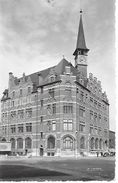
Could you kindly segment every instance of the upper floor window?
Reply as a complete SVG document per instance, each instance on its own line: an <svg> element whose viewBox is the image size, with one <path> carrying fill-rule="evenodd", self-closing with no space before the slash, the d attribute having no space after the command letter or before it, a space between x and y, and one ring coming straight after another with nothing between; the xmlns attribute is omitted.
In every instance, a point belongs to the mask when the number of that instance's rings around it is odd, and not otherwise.
<svg viewBox="0 0 118 183"><path fill-rule="evenodd" d="M93 99L94 98L90 97L90 102L91 106L93 103Z"/></svg>
<svg viewBox="0 0 118 183"><path fill-rule="evenodd" d="M93 111L90 110L90 120L93 120Z"/></svg>
<svg viewBox="0 0 118 183"><path fill-rule="evenodd" d="M31 87L28 87L28 94L31 94Z"/></svg>
<svg viewBox="0 0 118 183"><path fill-rule="evenodd" d="M73 112L73 104L71 103L64 103L63 108L63 113L68 114L72 114Z"/></svg>
<svg viewBox="0 0 118 183"><path fill-rule="evenodd" d="M43 85L41 88L41 93L43 93Z"/></svg>
<svg viewBox="0 0 118 183"><path fill-rule="evenodd" d="M50 89L49 88L49 93L50 97L54 98L55 94L54 88Z"/></svg>
<svg viewBox="0 0 118 183"><path fill-rule="evenodd" d="M11 133L15 133L16 131L16 126L15 125L11 125Z"/></svg>
<svg viewBox="0 0 118 183"><path fill-rule="evenodd" d="M63 125L64 131L72 131L73 126L72 125L72 120L63 120Z"/></svg>
<svg viewBox="0 0 118 183"><path fill-rule="evenodd" d="M41 101L41 107L43 107L43 98Z"/></svg>
<svg viewBox="0 0 118 183"><path fill-rule="evenodd" d="M41 136L41 139L43 139L43 132L40 132Z"/></svg>
<svg viewBox="0 0 118 183"><path fill-rule="evenodd" d="M85 132L85 125L84 124L80 124L79 127L79 131L81 132Z"/></svg>
<svg viewBox="0 0 118 183"><path fill-rule="evenodd" d="M20 96L22 96L23 92L22 88L21 90L20 88Z"/></svg>
<svg viewBox="0 0 118 183"><path fill-rule="evenodd" d="M43 121L43 116L41 116L40 118L41 124Z"/></svg>
<svg viewBox="0 0 118 183"><path fill-rule="evenodd" d="M19 124L18 127L18 131L19 133L23 133L23 124Z"/></svg>
<svg viewBox="0 0 118 183"><path fill-rule="evenodd" d="M26 123L26 132L32 132L32 123Z"/></svg>
<svg viewBox="0 0 118 183"><path fill-rule="evenodd" d="M97 113L94 113L94 122L97 122Z"/></svg>
<svg viewBox="0 0 118 183"><path fill-rule="evenodd" d="M98 101L94 100L94 107L97 107L97 102Z"/></svg>
<svg viewBox="0 0 118 183"><path fill-rule="evenodd" d="M90 134L93 134L93 127L90 127Z"/></svg>
<svg viewBox="0 0 118 183"><path fill-rule="evenodd" d="M14 99L15 95L15 91L12 92L12 96Z"/></svg>
<svg viewBox="0 0 118 183"><path fill-rule="evenodd" d="M26 116L27 118L31 118L32 116L32 108L28 108L27 110L26 108Z"/></svg>
<svg viewBox="0 0 118 183"><path fill-rule="evenodd" d="M14 118L16 117L16 111L11 111L11 117Z"/></svg>
<svg viewBox="0 0 118 183"><path fill-rule="evenodd" d="M23 118L24 116L24 110L18 110L18 118Z"/></svg>
<svg viewBox="0 0 118 183"><path fill-rule="evenodd" d="M101 106L101 103L98 103L98 107L100 110Z"/></svg>
<svg viewBox="0 0 118 183"><path fill-rule="evenodd" d="M84 92L82 90L80 93L80 99L83 103L84 99Z"/></svg>
<svg viewBox="0 0 118 183"><path fill-rule="evenodd" d="M79 109L79 114L81 117L85 117L85 107L81 107L81 105Z"/></svg>
<svg viewBox="0 0 118 183"><path fill-rule="evenodd" d="M52 105L52 113L55 114L56 114L56 103Z"/></svg>
<svg viewBox="0 0 118 183"><path fill-rule="evenodd" d="M13 100L11 103L11 107L14 107L15 102Z"/></svg>
<svg viewBox="0 0 118 183"><path fill-rule="evenodd" d="M56 122L54 121L52 121L52 131L56 131Z"/></svg>

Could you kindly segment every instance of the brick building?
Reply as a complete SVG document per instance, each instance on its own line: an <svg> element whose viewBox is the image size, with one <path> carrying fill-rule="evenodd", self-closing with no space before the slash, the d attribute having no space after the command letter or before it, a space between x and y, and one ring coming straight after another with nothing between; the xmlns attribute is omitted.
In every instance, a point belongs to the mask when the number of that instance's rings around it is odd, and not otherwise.
<svg viewBox="0 0 118 183"><path fill-rule="evenodd" d="M109 143L109 103L105 92L102 92L101 82L90 73L87 78L87 55L89 50L86 46L83 27L82 16L82 11L80 11L80 20L76 48L73 54L75 57L75 66L74 66L64 58L55 66L32 74L27 76L23 73L23 77L19 78L15 77L11 71L9 74L9 83L8 88L3 92L3 96L1 100L1 122L0 127L1 131L2 141L11 141L12 147L12 153L16 152L20 154L27 152L31 152L35 155L46 156L77 156L81 154L89 154L108 150Z"/></svg>

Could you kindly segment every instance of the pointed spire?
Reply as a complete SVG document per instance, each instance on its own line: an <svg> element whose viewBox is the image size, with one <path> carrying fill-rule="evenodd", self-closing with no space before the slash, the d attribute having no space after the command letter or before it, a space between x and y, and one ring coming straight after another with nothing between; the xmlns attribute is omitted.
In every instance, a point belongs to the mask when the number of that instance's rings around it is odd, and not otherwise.
<svg viewBox="0 0 118 183"><path fill-rule="evenodd" d="M83 50L87 52L90 50L86 47L86 44L85 39L83 26L82 17L82 10L80 10L80 18L79 27L77 41L76 49L74 53L72 54L76 56L78 51L79 50Z"/></svg>

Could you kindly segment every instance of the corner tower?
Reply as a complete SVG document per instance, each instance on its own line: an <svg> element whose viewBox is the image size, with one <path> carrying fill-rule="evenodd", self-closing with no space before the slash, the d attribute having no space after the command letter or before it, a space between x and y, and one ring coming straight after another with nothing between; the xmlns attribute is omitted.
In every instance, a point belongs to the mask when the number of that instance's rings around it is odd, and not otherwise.
<svg viewBox="0 0 118 183"><path fill-rule="evenodd" d="M87 78L87 54L89 50L86 46L85 38L84 33L82 18L82 9L80 12L80 17L79 28L78 32L77 43L76 48L73 54L75 57L75 66L83 78Z"/></svg>

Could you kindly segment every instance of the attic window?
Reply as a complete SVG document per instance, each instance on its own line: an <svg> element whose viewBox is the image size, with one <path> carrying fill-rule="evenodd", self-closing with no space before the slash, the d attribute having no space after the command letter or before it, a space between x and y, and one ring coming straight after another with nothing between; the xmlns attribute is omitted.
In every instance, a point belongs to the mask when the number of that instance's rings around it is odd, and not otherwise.
<svg viewBox="0 0 118 183"><path fill-rule="evenodd" d="M70 74L71 72L70 66L66 66L65 69L66 74Z"/></svg>
<svg viewBox="0 0 118 183"><path fill-rule="evenodd" d="M51 76L50 79L51 82L54 82L55 80L55 76Z"/></svg>

